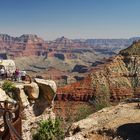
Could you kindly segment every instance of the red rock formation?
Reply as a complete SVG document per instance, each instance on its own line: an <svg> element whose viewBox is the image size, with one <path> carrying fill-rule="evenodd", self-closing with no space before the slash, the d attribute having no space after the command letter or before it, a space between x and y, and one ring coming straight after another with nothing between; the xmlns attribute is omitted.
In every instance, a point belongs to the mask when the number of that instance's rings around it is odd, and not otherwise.
<svg viewBox="0 0 140 140"><path fill-rule="evenodd" d="M29 35L31 34L25 35L23 35L19 37L13 38L15 37L10 37L10 36L5 34L1 34L0 37L0 49L1 51L5 51L9 53L9 55L16 57L24 56L37 55L45 55L45 54L47 51L48 46L43 39L40 38L35 35Z"/></svg>
<svg viewBox="0 0 140 140"><path fill-rule="evenodd" d="M121 100L125 98L130 97L133 95L133 87L131 86L131 82L129 79L129 77L123 76L126 74L127 76L129 72L126 67L122 57L120 56L116 56L118 57L112 58L112 61L108 62L109 63L100 66L93 70L91 74L86 78L82 81L69 85L68 85L64 87L58 88L58 96L57 94L58 100L71 100L88 101L89 99L93 99L95 96L104 97L110 98L111 101L117 100Z"/></svg>
<svg viewBox="0 0 140 140"><path fill-rule="evenodd" d="M57 95L58 100L67 100L82 101L87 101L92 98L93 98L93 92L90 82L91 84L91 79L92 78L88 77L86 78L82 81L75 83L74 83L70 85L66 85L68 86L58 88Z"/></svg>
<svg viewBox="0 0 140 140"><path fill-rule="evenodd" d="M88 95L90 98L94 97L98 97L98 99L102 98L106 99L110 99L112 101L116 100L120 100L131 97L140 97L140 40L136 42L135 42L129 47L128 48L121 51L120 50L120 55L110 58L107 63L96 67L86 79L80 82L75 83L58 89L58 96L65 97L64 99L69 96L75 98L72 100L77 100L83 99L83 96L87 101ZM77 96L81 96L78 99Z"/></svg>

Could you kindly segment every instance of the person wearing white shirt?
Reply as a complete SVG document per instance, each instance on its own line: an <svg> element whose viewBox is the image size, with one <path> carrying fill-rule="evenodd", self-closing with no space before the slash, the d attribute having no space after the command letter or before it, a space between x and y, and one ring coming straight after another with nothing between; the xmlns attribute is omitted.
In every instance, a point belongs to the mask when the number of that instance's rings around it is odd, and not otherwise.
<svg viewBox="0 0 140 140"><path fill-rule="evenodd" d="M26 77L26 71L20 71L22 81L25 81Z"/></svg>
<svg viewBox="0 0 140 140"><path fill-rule="evenodd" d="M3 66L0 70L0 74L2 79L4 79L5 75L5 70Z"/></svg>

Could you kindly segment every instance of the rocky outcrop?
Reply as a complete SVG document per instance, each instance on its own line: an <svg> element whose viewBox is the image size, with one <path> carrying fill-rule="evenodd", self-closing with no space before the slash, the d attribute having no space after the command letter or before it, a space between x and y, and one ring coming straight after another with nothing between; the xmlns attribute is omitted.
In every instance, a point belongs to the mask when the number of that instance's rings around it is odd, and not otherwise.
<svg viewBox="0 0 140 140"><path fill-rule="evenodd" d="M96 97L98 97L98 100L104 98L104 100L108 100L115 101L121 100L125 98L131 97L133 94L133 88L131 84L131 82L127 76L129 75L129 72L124 62L123 63L123 58L122 56L118 56L114 58L113 57L111 61L106 64L100 66L93 70L89 76L82 81L80 81L76 83L58 89L58 95L56 96L64 96L68 97L68 95L74 97L76 95L78 96L79 94L79 100L83 99L83 100L87 101L88 100L92 100Z"/></svg>
<svg viewBox="0 0 140 140"><path fill-rule="evenodd" d="M0 88L1 93L0 97L0 101L4 101L6 100L10 102L14 102L19 101L21 106L24 108L25 107L29 106L30 104L34 104L35 106L33 107L39 106L39 103L41 106L45 106L43 107L44 111L46 107L49 107L53 105L53 101L56 93L57 87L54 81L50 80L46 80L37 78L36 77L35 82L27 83L14 83L15 87L12 92L7 93ZM42 109L41 107L40 111Z"/></svg>
<svg viewBox="0 0 140 140"><path fill-rule="evenodd" d="M22 82L16 82L14 83L15 87L13 88L11 92L6 92L0 88L0 101L6 101L14 103L19 102L21 108L19 109L21 110L20 115L22 119L22 138L26 140L31 140L32 138L33 133L35 132L38 126L38 123L43 120L47 120L48 118L55 119L55 115L53 112L53 100L55 96L57 88L55 82L53 81L41 79L36 78L35 80L36 82L27 83L26 81ZM1 86L3 83L3 81L1 81Z"/></svg>
<svg viewBox="0 0 140 140"><path fill-rule="evenodd" d="M14 42L14 37L12 37L6 34L0 34L0 42L7 42L11 43Z"/></svg>
<svg viewBox="0 0 140 140"><path fill-rule="evenodd" d="M47 100L46 101L50 104L52 103L52 101L54 98L57 88L55 82L51 80L45 80L43 79L35 78L35 82L38 84L40 92L40 96L45 97L43 98Z"/></svg>
<svg viewBox="0 0 140 140"><path fill-rule="evenodd" d="M31 34L25 34L15 39L16 40L22 43L34 44L37 43L43 43L44 42L43 39L39 38L37 35Z"/></svg>
<svg viewBox="0 0 140 140"><path fill-rule="evenodd" d="M12 37L6 34L0 34L0 49L1 51L8 52L8 54L12 57L26 56L37 55L46 55L47 49L46 51L47 46L47 42L46 44L45 41L37 36L38 35L26 34L25 34L19 37Z"/></svg>
<svg viewBox="0 0 140 140"><path fill-rule="evenodd" d="M123 56L140 56L140 40L138 41L134 41L132 45L131 45L127 48L120 51L120 54Z"/></svg>
<svg viewBox="0 0 140 140"><path fill-rule="evenodd" d="M25 107L29 105L30 104L28 100L28 96L25 94L24 90L24 86L22 85L16 85L15 95L16 94L18 98L18 99L20 102L21 106Z"/></svg>
<svg viewBox="0 0 140 140"><path fill-rule="evenodd" d="M56 100L66 100L81 101L87 101L92 98L93 98L94 94L92 93L94 93L91 86L91 78L89 75L88 77L81 81L62 87L59 87L57 91Z"/></svg>
<svg viewBox="0 0 140 140"><path fill-rule="evenodd" d="M34 100L38 98L39 96L39 88L37 84L38 83L33 82L29 84L25 84L24 86L24 90L26 94L27 94L29 99Z"/></svg>
<svg viewBox="0 0 140 140"><path fill-rule="evenodd" d="M135 43L131 45L128 49L123 49L125 50L120 51L120 53L123 57L124 59L123 61L125 62L126 66L129 71L129 78L131 82L131 84L134 90L134 97L140 97L140 41L136 42L133 42Z"/></svg>
<svg viewBox="0 0 140 140"><path fill-rule="evenodd" d="M69 130L69 137L65 138L65 140L94 140L113 140L118 139L116 140L133 139L140 139L140 130L139 132L140 123L139 125L140 120L139 116L140 114L140 110L135 108L137 107L137 104L136 103L133 103L129 104L119 104L119 105L106 108L103 109L78 122L74 123L73 124Z"/></svg>
<svg viewBox="0 0 140 140"><path fill-rule="evenodd" d="M25 140L29 140L33 139L32 136L36 131L38 127L39 122L43 120L47 120L49 118L53 119L51 120L55 119L55 115L52 110L52 108L50 109L51 108L46 108L44 112L38 116L37 117L34 113L34 105L30 105L32 106L27 106L24 110L22 116L22 131L23 133L22 138ZM41 108L36 108L36 110L38 110Z"/></svg>
<svg viewBox="0 0 140 140"><path fill-rule="evenodd" d="M73 43L73 41L63 36L61 37L56 39L55 42L58 44L68 44Z"/></svg>
<svg viewBox="0 0 140 140"><path fill-rule="evenodd" d="M133 96L134 97L140 97L140 41L136 41L138 42L134 42L131 46L124 50L120 51L119 55L111 58L104 64L98 66L94 68L94 69L89 76L82 81L63 87L58 89L58 95L56 96L67 97L74 97L76 93L80 96L79 100L85 96L84 92L85 93L91 97L90 99L96 98L105 100L109 101L119 101ZM77 88L78 89L80 90L78 92Z"/></svg>
<svg viewBox="0 0 140 140"><path fill-rule="evenodd" d="M41 79L36 78L35 80L36 82L37 83L33 82L29 84L24 84L24 90L25 92L28 96L29 101L31 102L31 104L27 106L24 110L23 115L24 116L23 119L22 124L23 122L23 139L29 140L32 139L32 135L36 130L38 126L38 123L42 120L46 120L49 118L54 119L55 117L55 115L52 110L53 108L53 99L56 93L56 89L57 89L56 85L54 81L52 81ZM33 102L30 101L35 101Z"/></svg>
<svg viewBox="0 0 140 140"><path fill-rule="evenodd" d="M15 100L8 96L4 90L0 88L0 101L3 101L14 102L12 103L17 102Z"/></svg>

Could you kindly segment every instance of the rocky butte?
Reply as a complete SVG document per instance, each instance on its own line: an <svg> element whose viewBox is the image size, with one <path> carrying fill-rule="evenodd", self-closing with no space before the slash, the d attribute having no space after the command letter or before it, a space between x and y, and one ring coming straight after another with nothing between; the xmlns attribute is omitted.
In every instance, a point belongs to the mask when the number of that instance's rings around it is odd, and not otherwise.
<svg viewBox="0 0 140 140"><path fill-rule="evenodd" d="M120 101L127 98L134 97L139 97L140 95L140 84L139 80L140 70L140 41L135 41L131 46L126 49L120 51L120 52L117 56L110 58L106 64L102 64L98 66L94 69L92 71L84 80L65 86L60 88L58 88L58 93L57 95L58 99L63 100L68 100L85 101L92 100L98 97L98 99L103 98L106 100L114 102L115 101Z"/></svg>
<svg viewBox="0 0 140 140"><path fill-rule="evenodd" d="M36 55L40 55L40 53L45 53L44 50L46 50L47 45L46 45L44 40L40 38L36 35L30 34L26 34L22 35L19 37L12 37L6 34L0 34L0 50L3 51L7 52L11 57L18 57L25 56Z"/></svg>

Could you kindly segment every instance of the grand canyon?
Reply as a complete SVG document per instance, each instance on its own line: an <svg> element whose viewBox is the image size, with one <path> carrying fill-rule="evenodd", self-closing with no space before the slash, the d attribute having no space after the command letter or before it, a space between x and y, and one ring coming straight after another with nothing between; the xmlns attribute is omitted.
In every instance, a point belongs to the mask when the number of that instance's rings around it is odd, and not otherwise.
<svg viewBox="0 0 140 140"><path fill-rule="evenodd" d="M0 96L0 140L140 140L140 32L139 28L140 22L139 16L140 10L140 0L134 0L74 0L3 0L0 4Z"/></svg>
<svg viewBox="0 0 140 140"><path fill-rule="evenodd" d="M128 39L73 39L69 39L64 37L64 36L57 39L53 41L46 41L36 35L30 34L21 35L20 37L13 37L6 34L0 34L0 48L1 52L7 53L8 57L14 60L16 64L21 70L25 70L29 72L33 77L41 75L41 76L46 79L48 78L56 81L58 86L62 86L81 80L90 73L97 65L106 63L107 59L112 56L115 56L120 50L125 48L132 44L132 42L139 39L139 37L132 38Z"/></svg>
<svg viewBox="0 0 140 140"><path fill-rule="evenodd" d="M131 101L134 100L138 100L140 96L139 81L139 68L140 42L138 37L127 39L70 39L63 37L57 39L53 41L45 41L36 35L28 34L17 37L12 37L6 34L0 34L0 40L1 58L5 53L9 59L13 59L20 70L26 71L30 75L31 79L37 79L31 85L23 85L24 92L30 97L23 96L19 97L22 106L24 107L33 102L38 102L36 105L44 110L45 104L39 103L45 101L50 102L53 98L49 95L44 94L53 92L46 87L43 81L41 86L38 79L42 80L47 80L54 81L58 87L54 89L54 84L46 81L49 86L56 92L55 98L53 100L53 112L63 120L62 126L67 130L70 126L69 134L65 132L68 138L77 139L78 136L82 140L85 134L89 138L101 139L103 136L97 132L88 132L91 134L87 134L86 129L90 128L85 128L81 135L82 123L81 123L75 126L74 122L85 118L89 115L107 106L113 106L120 109L120 105L116 106L118 103ZM100 133L105 133L107 139L111 139L120 135L115 132L111 132L113 136L109 136L107 132L108 130L103 130L99 127L99 131L103 131ZM31 107L29 107L23 112L29 117L35 117ZM23 120L24 131L30 131L27 126L31 129L37 125L35 124L30 126L30 120L27 125ZM34 101L40 93L44 97L37 100L39 101ZM112 128L105 128L108 129L112 129L112 131L116 131L116 125ZM38 91L36 83L40 86ZM18 88L23 92L21 88L17 85ZM43 112L36 109L36 112ZM27 140L26 134L23 137ZM97 131L93 126L93 131ZM127 108L124 104L124 110ZM30 111L30 115L26 113ZM31 138L30 134L27 135ZM111 111L114 111L112 107Z"/></svg>

